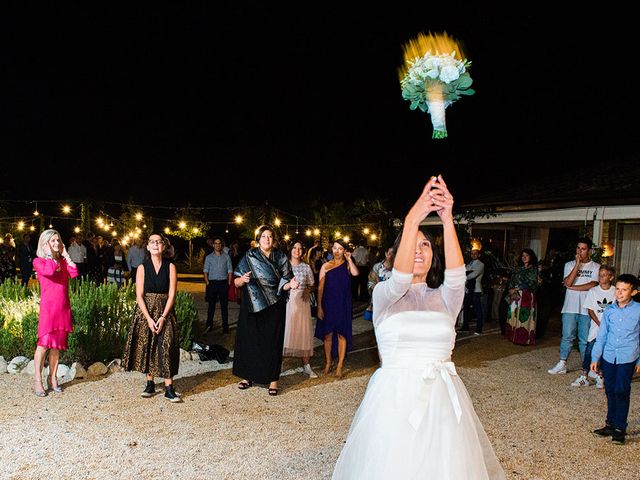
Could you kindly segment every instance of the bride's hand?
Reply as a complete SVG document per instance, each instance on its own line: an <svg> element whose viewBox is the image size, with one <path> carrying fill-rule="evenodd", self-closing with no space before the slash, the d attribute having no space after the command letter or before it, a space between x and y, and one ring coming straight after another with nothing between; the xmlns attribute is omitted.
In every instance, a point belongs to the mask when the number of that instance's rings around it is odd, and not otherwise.
<svg viewBox="0 0 640 480"><path fill-rule="evenodd" d="M452 212L454 201L453 197L449 191L441 175L439 175L433 183L433 188L429 190L429 195L435 207L436 212L443 222L452 220L453 216Z"/></svg>
<svg viewBox="0 0 640 480"><path fill-rule="evenodd" d="M440 208L435 202L430 192L431 192L437 182L437 178L432 176L426 184L421 194L406 216L407 221L412 221L421 222L430 213Z"/></svg>

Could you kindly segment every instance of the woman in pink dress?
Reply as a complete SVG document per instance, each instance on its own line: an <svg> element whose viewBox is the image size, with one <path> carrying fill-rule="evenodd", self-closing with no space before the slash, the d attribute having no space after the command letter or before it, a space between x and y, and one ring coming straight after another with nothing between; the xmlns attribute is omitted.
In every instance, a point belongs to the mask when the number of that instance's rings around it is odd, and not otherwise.
<svg viewBox="0 0 640 480"><path fill-rule="evenodd" d="M286 320L283 355L291 357L302 357L303 372L311 378L317 378L317 374L312 369L310 365L310 358L313 354L313 328L311 314L310 293L314 286L313 272L310 267L303 259L303 248L301 242L295 241L290 253L290 261L294 276L299 284L298 288L291 289L286 307Z"/></svg>
<svg viewBox="0 0 640 480"><path fill-rule="evenodd" d="M69 295L69 278L75 278L78 274L77 267L72 261L56 230L49 229L42 232L39 238L37 252L33 263L40 286L41 296L37 346L34 356L35 371L34 388L36 396L43 397L47 395L43 387L41 375L47 350L49 353L49 375L48 384L52 391L60 393L64 390L57 383L57 371L59 360L59 351L67 349L67 338L72 329L71 309Z"/></svg>

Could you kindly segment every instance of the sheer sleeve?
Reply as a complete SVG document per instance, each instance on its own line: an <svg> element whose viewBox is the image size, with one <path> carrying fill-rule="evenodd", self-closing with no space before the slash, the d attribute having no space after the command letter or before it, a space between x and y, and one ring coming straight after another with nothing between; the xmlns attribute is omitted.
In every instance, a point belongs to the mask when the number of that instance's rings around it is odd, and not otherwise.
<svg viewBox="0 0 640 480"><path fill-rule="evenodd" d="M464 299L464 290L466 277L465 266L463 265L455 268L445 270L444 275L444 282L439 288L442 301L446 309L454 321L455 321L462 307Z"/></svg>
<svg viewBox="0 0 640 480"><path fill-rule="evenodd" d="M379 324L386 316L388 309L407 293L411 285L413 273L403 273L394 269L391 277L387 280L376 284L373 291L373 320L374 326Z"/></svg>

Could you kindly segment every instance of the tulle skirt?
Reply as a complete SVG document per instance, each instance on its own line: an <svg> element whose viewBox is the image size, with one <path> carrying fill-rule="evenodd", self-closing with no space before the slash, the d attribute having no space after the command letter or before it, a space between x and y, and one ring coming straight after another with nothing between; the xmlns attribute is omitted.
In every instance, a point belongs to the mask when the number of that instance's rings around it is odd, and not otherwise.
<svg viewBox="0 0 640 480"><path fill-rule="evenodd" d="M283 356L302 357L313 356L313 333L310 302L303 299L304 290L298 289L291 290L286 309L286 320Z"/></svg>
<svg viewBox="0 0 640 480"><path fill-rule="evenodd" d="M471 400L463 383L457 375L450 375L451 381L461 409L461 417L458 421L447 385L439 374L430 384L428 400L419 424L412 426L409 419L415 411L419 395L425 393L420 369L381 368L376 371L370 381L364 398L355 416L345 444L337 462L333 475L334 480L356 479L379 480L395 479L480 480L506 478L479 419L474 410Z"/></svg>

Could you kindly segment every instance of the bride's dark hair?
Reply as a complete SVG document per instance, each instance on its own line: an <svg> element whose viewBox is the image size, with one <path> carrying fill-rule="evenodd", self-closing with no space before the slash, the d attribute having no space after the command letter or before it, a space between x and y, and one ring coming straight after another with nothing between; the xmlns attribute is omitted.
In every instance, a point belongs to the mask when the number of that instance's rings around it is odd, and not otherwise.
<svg viewBox="0 0 640 480"><path fill-rule="evenodd" d="M433 236L426 231L420 230L425 235L426 239L430 242L433 254L432 261L429 271L427 273L427 277L426 282L429 287L434 288L438 288L443 282L443 263L440 250L436 244ZM395 255L397 253L402 236L402 230L394 242L393 249Z"/></svg>

